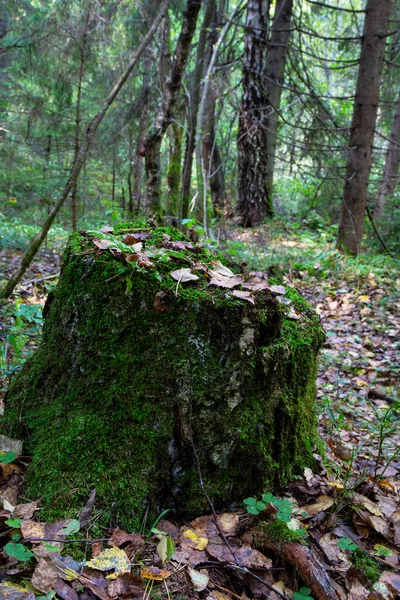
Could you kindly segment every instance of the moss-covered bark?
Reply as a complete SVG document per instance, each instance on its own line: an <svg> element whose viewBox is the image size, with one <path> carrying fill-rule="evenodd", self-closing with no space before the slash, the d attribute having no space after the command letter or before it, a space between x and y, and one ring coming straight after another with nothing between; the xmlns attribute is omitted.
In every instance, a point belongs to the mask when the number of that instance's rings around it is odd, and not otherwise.
<svg viewBox="0 0 400 600"><path fill-rule="evenodd" d="M28 473L28 492L32 497L43 496L44 504L56 513L71 512L84 502L90 489L96 486L100 503L112 512L111 518L128 526L138 525L148 505L151 513L170 507L186 513L198 514L205 509L193 448L193 443L200 458L204 482L217 507L229 505L285 481L312 461L312 451L317 440L314 410L316 355L322 339L318 318L293 289L286 291L302 318L296 322L288 318L287 309L267 291L257 292L255 306L232 295L231 291L208 285L203 269L214 257L206 250L194 251L159 248L167 232L173 241L184 237L176 230L155 229L145 243L153 267L139 267L137 262L127 263L120 254L95 249L89 235L73 234L66 251L59 285L47 304L43 338L39 348L12 383L3 424L7 433L23 437L33 457ZM200 277L196 282L179 283L169 275L172 270L188 266ZM121 232L136 229L127 225Z"/></svg>

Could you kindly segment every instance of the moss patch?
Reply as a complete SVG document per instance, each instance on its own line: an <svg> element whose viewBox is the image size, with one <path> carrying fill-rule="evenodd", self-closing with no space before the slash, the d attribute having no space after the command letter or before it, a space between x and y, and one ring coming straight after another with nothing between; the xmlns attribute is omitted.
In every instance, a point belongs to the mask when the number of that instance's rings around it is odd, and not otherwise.
<svg viewBox="0 0 400 600"><path fill-rule="evenodd" d="M32 453L27 492L31 497L41 497L51 516L71 515L83 506L93 486L97 489L98 501L105 511L103 520L137 529L146 510L152 515L167 507L189 515L199 515L207 507L198 485L198 472L193 446L199 455L203 478L217 508L225 507L287 481L296 473L313 462L312 452L318 442L314 410L316 355L323 338L319 320L297 293L290 292L293 304L302 316L295 322L288 317L288 310L268 291L257 292L254 304L235 297L230 290L208 285L207 269L214 257L207 249L169 246L170 242L189 241L173 227L150 230L147 224L128 223L114 231L115 239L123 244L125 233L148 232L142 251L147 253L151 266L142 267L139 261L130 263L118 248L99 251L91 241L96 234L73 234L66 250L59 285L48 300L41 346L12 383L2 427L8 434L25 437L25 451ZM196 282L180 283L169 274L174 270L187 267L200 277Z"/></svg>

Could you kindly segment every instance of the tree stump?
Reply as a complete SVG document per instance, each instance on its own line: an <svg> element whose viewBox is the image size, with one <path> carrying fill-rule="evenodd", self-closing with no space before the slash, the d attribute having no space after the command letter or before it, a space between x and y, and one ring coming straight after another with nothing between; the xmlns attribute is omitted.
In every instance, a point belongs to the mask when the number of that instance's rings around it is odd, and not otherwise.
<svg viewBox="0 0 400 600"><path fill-rule="evenodd" d="M199 487L199 471L216 508L225 508L283 483L313 462L313 452L318 442L314 402L317 353L324 337L316 314L293 288L285 288L260 273L245 275L223 265L209 250L194 245L175 228L149 228L136 222L109 231L72 234L65 252L59 284L46 303L43 336L39 347L14 380L8 393L4 427L7 434L24 437L25 451L31 453L27 495L43 498L46 517L71 514L83 505L93 486L107 517L128 527L137 527L146 511L154 514L168 507L188 516L201 514L208 505Z"/></svg>

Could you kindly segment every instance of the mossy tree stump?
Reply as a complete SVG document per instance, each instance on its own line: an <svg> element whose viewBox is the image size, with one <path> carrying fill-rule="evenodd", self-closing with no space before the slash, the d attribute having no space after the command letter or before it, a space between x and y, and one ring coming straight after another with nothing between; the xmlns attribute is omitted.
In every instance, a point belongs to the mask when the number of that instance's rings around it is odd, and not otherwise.
<svg viewBox="0 0 400 600"><path fill-rule="evenodd" d="M4 423L6 433L25 438L25 450L33 454L28 473L28 494L42 497L46 508L55 515L71 513L84 503L91 489L96 486L98 502L111 512L112 521L135 527L148 509L152 515L167 507L188 514L201 514L206 505L199 483L194 447L198 455L204 483L217 508L226 507L281 484L310 463L317 439L314 409L316 358L323 336L317 316L296 291L288 287L285 296L292 304L280 303L272 281L225 272L208 249L193 247L177 229L148 229L138 224L125 224L110 234L73 234L66 249L60 281L45 307L45 323L40 347L11 384ZM194 281L173 273L180 268L197 276ZM249 291L253 281L262 289Z"/></svg>

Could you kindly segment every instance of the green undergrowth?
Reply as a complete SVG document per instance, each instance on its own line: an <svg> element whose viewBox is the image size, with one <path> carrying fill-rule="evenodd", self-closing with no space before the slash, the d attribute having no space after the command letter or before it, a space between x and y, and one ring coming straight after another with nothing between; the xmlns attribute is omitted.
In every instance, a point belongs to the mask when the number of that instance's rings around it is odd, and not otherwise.
<svg viewBox="0 0 400 600"><path fill-rule="evenodd" d="M292 530L288 528L287 524L279 520L275 520L269 523L261 524L260 527L267 535L270 539L274 541L291 542L297 542L304 543L304 530Z"/></svg>
<svg viewBox="0 0 400 600"><path fill-rule="evenodd" d="M337 231L335 227L328 227L323 224L315 228L310 228L307 224L297 223L286 224L277 220L273 220L253 231L266 239L261 243L256 234L249 238L244 238L240 230L236 231L235 239L227 240L219 245L226 255L239 262L246 262L249 269L262 270L267 269L280 272L281 276L294 274L302 278L309 276L319 279L352 280L353 284L361 284L373 271L378 283L382 280L394 286L395 280L394 273L398 278L400 271L400 257L397 253L392 256L384 253L374 245L364 246L361 254L356 257L344 255L335 249Z"/></svg>
<svg viewBox="0 0 400 600"><path fill-rule="evenodd" d="M369 556L367 552L360 548L351 553L350 558L352 564L360 569L370 584L372 585L377 582L379 578L381 573L381 569L379 565L375 559Z"/></svg>
<svg viewBox="0 0 400 600"><path fill-rule="evenodd" d="M11 249L25 251L28 247L35 235L39 232L41 225L40 217L30 219L26 215L23 220L17 217L7 218L0 214L0 250ZM59 250L64 246L68 238L68 229L58 225L53 225L48 234L46 244L48 248Z"/></svg>
<svg viewBox="0 0 400 600"><path fill-rule="evenodd" d="M286 482L313 462L313 453L318 443L314 405L317 351L323 340L319 320L297 292L287 290L299 319L289 319L288 309L266 291L257 294L255 305L235 297L229 290L209 285L204 270L215 258L206 247L194 250L165 248L165 241L186 241L182 233L169 227L152 230L143 247L151 266L125 261L125 248L100 250L93 244L92 237L111 238L98 232L71 235L58 286L50 295L44 311L45 321L40 347L11 384L2 429L6 434L24 438L24 451L33 455L28 472L27 495L42 498L46 517L75 516L95 486L103 523L138 529L146 512L153 516L166 507L196 517L209 508L198 484L199 474L193 447L198 453L205 485L217 508L227 508L248 495ZM180 283L171 276L171 271L188 267L199 276L199 280ZM125 233L145 230L145 224L123 224L113 232L121 245ZM161 303L155 301L160 291L164 292Z"/></svg>

